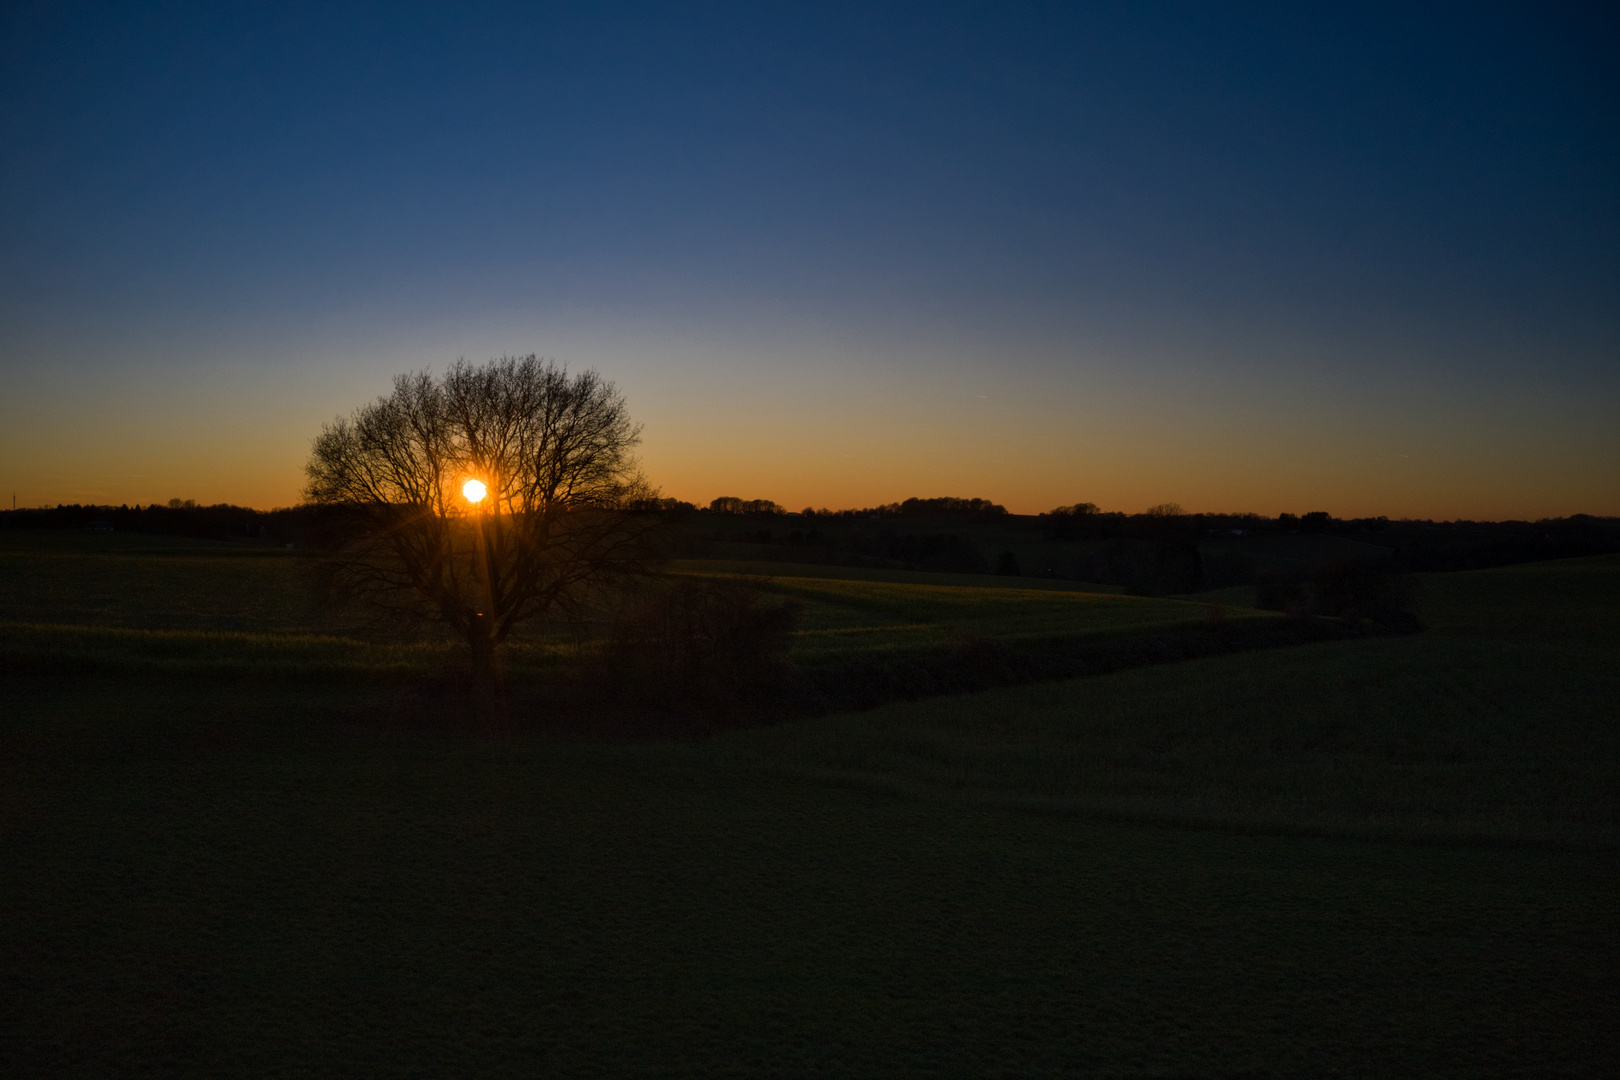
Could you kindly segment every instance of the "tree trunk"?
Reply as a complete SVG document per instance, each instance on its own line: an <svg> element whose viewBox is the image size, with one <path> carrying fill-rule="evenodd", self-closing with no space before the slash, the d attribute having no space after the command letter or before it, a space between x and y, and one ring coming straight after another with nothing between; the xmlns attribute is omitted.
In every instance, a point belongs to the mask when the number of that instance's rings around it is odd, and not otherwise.
<svg viewBox="0 0 1620 1080"><path fill-rule="evenodd" d="M469 626L467 637L471 650L471 672L470 701L476 720L496 730L505 729L506 712L498 659L490 621L484 614L475 615Z"/></svg>

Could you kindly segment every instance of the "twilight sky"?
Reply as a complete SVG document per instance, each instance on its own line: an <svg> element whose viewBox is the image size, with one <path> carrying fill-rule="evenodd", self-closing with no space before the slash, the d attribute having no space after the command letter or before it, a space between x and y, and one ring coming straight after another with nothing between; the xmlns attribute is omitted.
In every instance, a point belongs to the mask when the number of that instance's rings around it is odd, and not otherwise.
<svg viewBox="0 0 1620 1080"><path fill-rule="evenodd" d="M1620 512L1620 18L1609 5L811 4L280 4L5 4L0 20L0 481L23 504L194 499L271 507L296 502L310 441L324 422L386 391L395 372L531 351L614 378L644 425L643 463L666 494L703 502L719 494L839 507L942 494L990 497L1024 513L1082 500L1129 512L1172 499L1192 509L1456 518Z"/></svg>

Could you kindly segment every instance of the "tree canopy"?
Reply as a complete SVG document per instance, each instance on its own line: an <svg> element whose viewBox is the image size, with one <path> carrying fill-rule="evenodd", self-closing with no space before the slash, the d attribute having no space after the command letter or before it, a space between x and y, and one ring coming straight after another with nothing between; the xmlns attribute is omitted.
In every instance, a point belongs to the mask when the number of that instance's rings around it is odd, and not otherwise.
<svg viewBox="0 0 1620 1080"><path fill-rule="evenodd" d="M385 620L443 622L468 641L477 671L489 671L496 649L520 623L547 616L578 617L590 594L646 568L648 524L638 522L635 510L653 496L632 454L640 435L617 388L592 370L575 374L532 355L473 365L460 360L439 377L423 370L395 377L393 392L326 425L314 443L307 469L306 505L317 513L331 583L368 603Z"/></svg>

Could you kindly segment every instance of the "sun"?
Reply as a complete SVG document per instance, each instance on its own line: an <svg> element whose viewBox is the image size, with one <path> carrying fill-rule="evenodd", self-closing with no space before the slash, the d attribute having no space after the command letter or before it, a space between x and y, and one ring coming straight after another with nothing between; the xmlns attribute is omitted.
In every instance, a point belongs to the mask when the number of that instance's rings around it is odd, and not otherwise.
<svg viewBox="0 0 1620 1080"><path fill-rule="evenodd" d="M471 503L477 504L485 498L487 491L486 486L482 481L475 479L469 479L464 484L462 490L464 497Z"/></svg>

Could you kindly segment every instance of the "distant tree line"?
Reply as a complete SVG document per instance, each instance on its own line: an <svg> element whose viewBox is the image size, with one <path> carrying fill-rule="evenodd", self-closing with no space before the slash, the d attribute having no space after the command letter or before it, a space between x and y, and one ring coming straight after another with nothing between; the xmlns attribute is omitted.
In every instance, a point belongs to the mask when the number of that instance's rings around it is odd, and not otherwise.
<svg viewBox="0 0 1620 1080"><path fill-rule="evenodd" d="M747 555L772 561L895 567L953 573L990 573L992 564L975 544L951 531L898 530L892 522L853 517L809 520L796 515L779 522L717 519L704 515L683 520L684 528L672 530L666 539L672 556L680 558L737 557L739 544L755 550Z"/></svg>
<svg viewBox="0 0 1620 1080"><path fill-rule="evenodd" d="M1091 503L1081 503L1042 513L1037 519L1046 537L1056 540L1134 540L1193 543L1224 536L1332 535L1389 548L1391 566L1402 571L1442 571L1472 569L1620 551L1620 518L1581 515L1532 521L1441 521L1379 517L1339 519L1322 510L1299 515L1283 513L1274 518L1253 514L1188 514L1172 503L1135 515L1103 512Z"/></svg>
<svg viewBox="0 0 1620 1080"><path fill-rule="evenodd" d="M1041 528L1049 538L1061 540L1134 538L1147 539L1195 539L1212 535L1261 535L1291 533L1332 532L1348 535L1382 532L1390 525L1388 517L1340 520L1320 510L1300 516L1284 513L1274 519L1256 514L1188 513L1177 503L1163 503L1138 514L1102 511L1095 503L1084 502L1056 508L1036 516Z"/></svg>
<svg viewBox="0 0 1620 1080"><path fill-rule="evenodd" d="M680 557L744 557L736 544L758 549L745 557L779 561L885 566L918 570L1054 577L1119 585L1143 594L1183 593L1258 582L1266 561L1243 553L1240 537L1335 536L1368 544L1367 555L1394 571L1455 570L1620 551L1620 520L1583 515L1532 522L1441 522L1373 517L1340 519L1323 510L1281 515L1188 513L1176 503L1164 503L1137 514L1104 511L1093 502L1078 502L1032 516L1016 516L987 499L913 499L861 509L785 512L771 500L716 499L705 509L671 500L647 509L666 511L686 528L671 543ZM1018 546L1021 529L1048 541L1077 541L1067 556L1047 548L1037 564L998 547ZM977 523L1001 526L992 535L979 530L958 531L958 526Z"/></svg>
<svg viewBox="0 0 1620 1080"><path fill-rule="evenodd" d="M719 514L781 516L786 513L785 509L774 501L763 499L746 500L736 497L724 496L713 499L707 508L710 512Z"/></svg>
<svg viewBox="0 0 1620 1080"><path fill-rule="evenodd" d="M1031 518L1016 516L987 499L917 498L860 509L809 509L794 515L772 500L719 497L703 508L683 500L655 496L638 502L639 511L688 525L687 535L673 538L674 554L696 557L710 540L773 547L798 560L870 562L955 573L1021 572L1119 584L1157 591L1192 591L1168 587L1193 580L1207 588L1254 582L1256 570L1250 559L1206 550L1210 540L1235 536L1331 535L1388 548L1391 569L1413 572L1464 570L1620 551L1620 518L1580 515L1531 521L1443 521L1373 517L1340 519L1324 511L1280 515L1187 513L1171 502L1137 514L1104 511L1090 501L1061 506ZM306 508L259 509L171 498L167 503L120 505L59 504L53 507L0 511L0 528L103 529L219 540L236 539L303 546L310 540L312 519ZM1130 541L1110 546L1080 545L1062 567L1016 566L951 531L951 522L1032 524L1045 539L1059 541ZM753 519L750 525L727 525L725 519ZM1200 555L1196 574L1186 548ZM918 528L895 528L903 520L917 521Z"/></svg>
<svg viewBox="0 0 1620 1080"><path fill-rule="evenodd" d="M1416 521L1391 522L1377 542L1393 546L1392 563L1402 571L1430 572L1478 569L1552 559L1594 555L1620 551L1620 518L1575 515L1563 518L1523 521L1489 522L1458 521L1448 522Z"/></svg>
<svg viewBox="0 0 1620 1080"><path fill-rule="evenodd" d="M307 538L310 521L308 513L300 508L285 508L266 511L229 504L200 505L195 501L175 498L165 504L129 505L60 504L50 507L0 511L0 528L27 528L118 531L219 540L251 540L281 544L302 544Z"/></svg>
<svg viewBox="0 0 1620 1080"><path fill-rule="evenodd" d="M977 522L993 521L1010 517L1006 508L987 499L946 497L930 498L917 498L913 497L896 503L890 503L871 508L836 511L806 508L803 516L834 518L952 518Z"/></svg>
<svg viewBox="0 0 1620 1080"><path fill-rule="evenodd" d="M648 499L641 505L644 510L675 513L703 512L736 516L819 518L833 520L900 518L953 518L972 521L993 521L1010 517L1006 508L987 499L950 497L916 498L864 508L833 509L808 507L796 513L770 499L742 499L732 495L714 498L705 508L693 503L666 497Z"/></svg>

